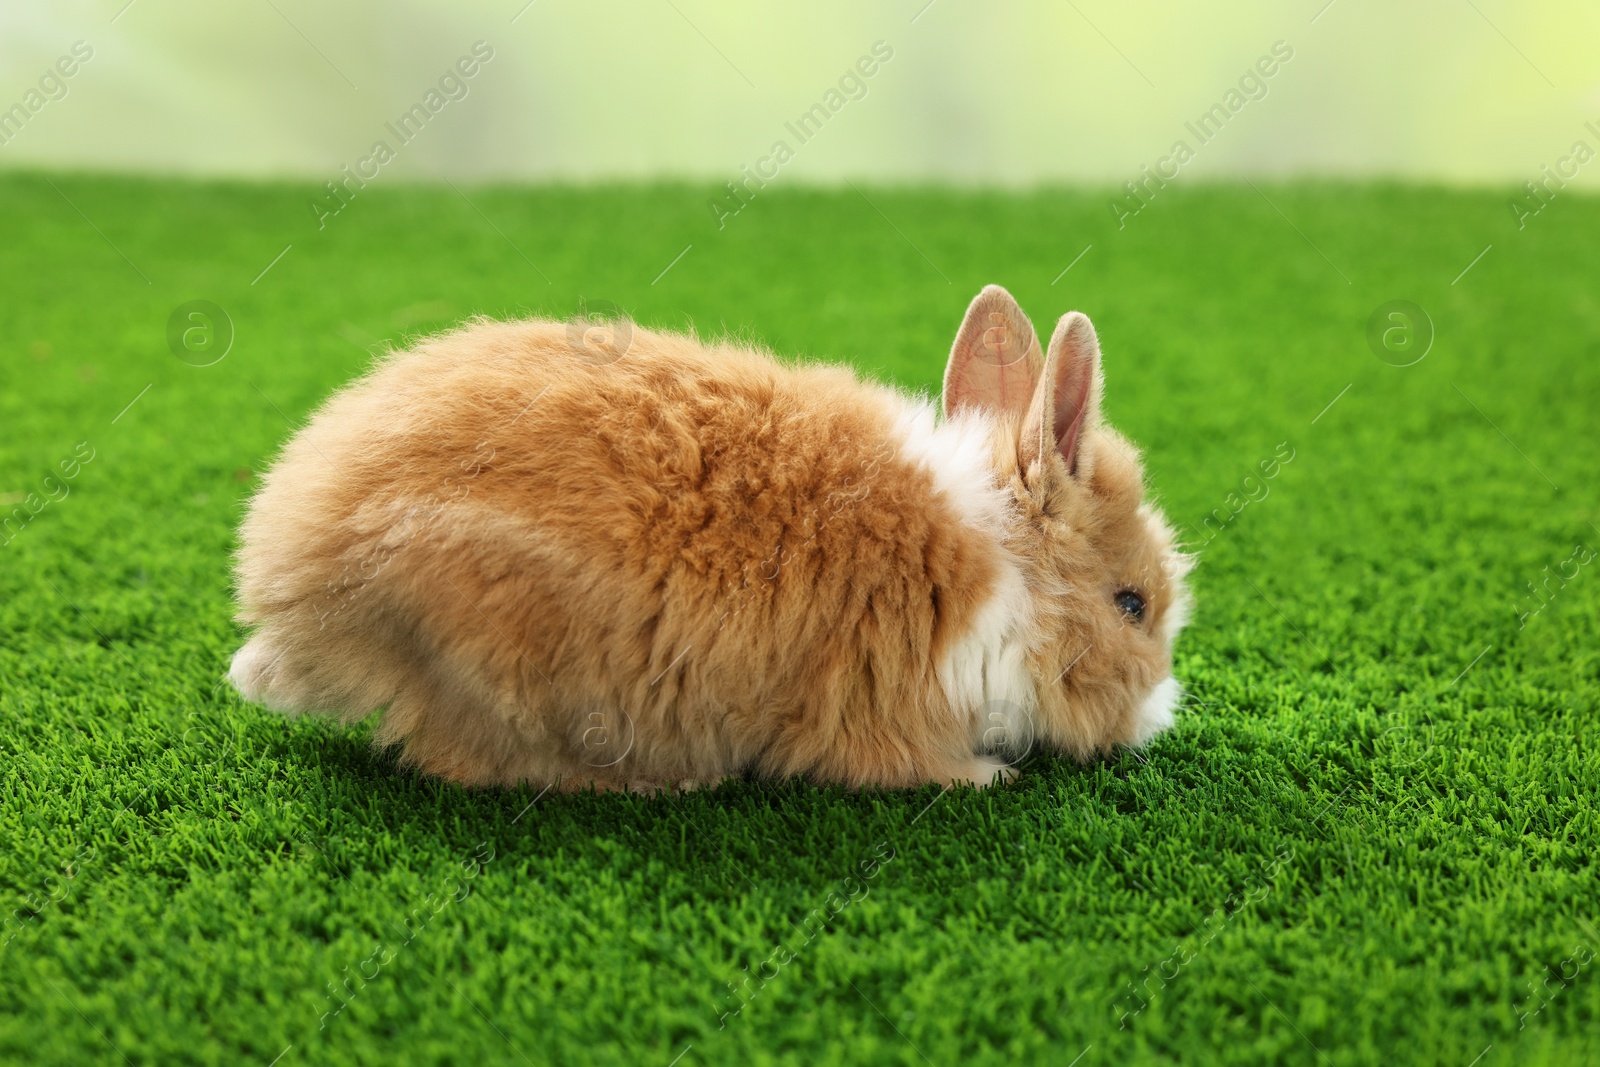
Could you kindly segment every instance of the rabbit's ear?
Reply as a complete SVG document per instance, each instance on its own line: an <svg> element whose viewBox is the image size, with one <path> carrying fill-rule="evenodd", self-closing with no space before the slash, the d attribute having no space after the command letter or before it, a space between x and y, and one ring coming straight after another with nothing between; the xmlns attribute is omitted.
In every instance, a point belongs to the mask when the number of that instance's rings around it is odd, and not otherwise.
<svg viewBox="0 0 1600 1067"><path fill-rule="evenodd" d="M1090 456L1080 454L1085 429L1098 423L1102 383L1100 350L1096 333L1088 317L1074 310L1061 317L1050 341L1044 368L1024 422L1021 446L1024 470L1051 449L1060 454L1070 474L1086 475Z"/></svg>
<svg viewBox="0 0 1600 1067"><path fill-rule="evenodd" d="M1045 361L1030 321L1011 295L999 285L986 286L971 303L953 345L945 373L943 388L943 409L947 418L966 406L998 413L1025 414Z"/></svg>

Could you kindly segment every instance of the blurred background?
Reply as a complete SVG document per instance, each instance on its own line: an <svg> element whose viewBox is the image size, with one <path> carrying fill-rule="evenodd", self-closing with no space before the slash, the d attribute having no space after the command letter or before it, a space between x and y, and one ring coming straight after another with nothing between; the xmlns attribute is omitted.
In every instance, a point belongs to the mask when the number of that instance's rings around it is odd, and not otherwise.
<svg viewBox="0 0 1600 1067"><path fill-rule="evenodd" d="M477 0L448 4L258 0L79 0L52 4L5 2L0 24L0 167L112 169L222 176L339 178L343 166L392 177L528 180L673 177L740 181L745 167L782 180L1030 184L1072 180L1121 185L1187 143L1184 176L1390 176L1455 184L1541 181L1546 165L1577 186L1600 185L1600 166L1561 162L1581 139L1600 149L1600 87L1591 58L1600 34L1600 4L1570 0L1530 4L1499 0L1303 0L1186 4L1077 0L981 5L955 0L756 5L714 0ZM420 105L428 114L409 127L389 126ZM479 59L471 77L452 72L464 57ZM377 142L387 143L393 158L372 159Z"/></svg>

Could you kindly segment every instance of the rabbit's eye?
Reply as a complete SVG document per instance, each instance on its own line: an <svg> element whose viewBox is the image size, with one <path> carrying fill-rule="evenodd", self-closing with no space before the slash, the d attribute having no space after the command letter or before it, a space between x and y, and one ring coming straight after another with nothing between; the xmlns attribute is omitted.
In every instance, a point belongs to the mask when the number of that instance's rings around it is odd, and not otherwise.
<svg viewBox="0 0 1600 1067"><path fill-rule="evenodd" d="M1146 608L1146 603L1143 597L1135 591L1125 590L1116 594L1115 603L1120 610L1136 623L1142 622Z"/></svg>

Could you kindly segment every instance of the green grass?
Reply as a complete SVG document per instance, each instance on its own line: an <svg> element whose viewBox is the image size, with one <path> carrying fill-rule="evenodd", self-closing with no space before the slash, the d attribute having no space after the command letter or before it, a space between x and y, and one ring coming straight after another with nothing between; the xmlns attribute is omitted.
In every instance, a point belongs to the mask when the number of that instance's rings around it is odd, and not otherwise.
<svg viewBox="0 0 1600 1067"><path fill-rule="evenodd" d="M719 233L698 187L562 189L367 189L319 233L300 187L13 175L0 179L0 492L10 508L84 441L94 456L0 553L0 1060L31 1064L564 1063L678 1064L1003 1063L1108 1064L1579 1064L1600 1059L1600 712L1600 564L1588 563L1523 625L1529 587L1600 536L1595 474L1600 386L1600 202L1567 192L1519 233L1500 193L1358 185L1174 186L1119 232L1101 194L768 190ZM1072 306L1092 314L1106 350L1109 416L1146 449L1152 483L1176 522L1197 525L1285 441L1295 457L1201 551L1197 619L1180 642L1175 670L1192 695L1176 729L1144 753L1085 768L1040 757L1016 785L986 792L847 793L805 785L740 783L683 798L468 792L402 772L358 730L287 721L243 703L220 682L240 635L230 618L229 556L243 499L293 425L370 360L369 350L478 314L571 313L580 298L615 301L648 325L734 331L787 354L841 360L911 387L933 389L965 301L991 280L1008 285L1043 328ZM1401 369L1377 360L1364 339L1368 314L1397 297L1426 307L1438 336L1422 362ZM199 297L225 307L237 336L222 362L195 368L169 354L164 331L173 307ZM776 975L719 1029L747 972ZM851 889L854 895L808 943L802 924ZM865 860L893 855L867 882L846 882Z"/></svg>

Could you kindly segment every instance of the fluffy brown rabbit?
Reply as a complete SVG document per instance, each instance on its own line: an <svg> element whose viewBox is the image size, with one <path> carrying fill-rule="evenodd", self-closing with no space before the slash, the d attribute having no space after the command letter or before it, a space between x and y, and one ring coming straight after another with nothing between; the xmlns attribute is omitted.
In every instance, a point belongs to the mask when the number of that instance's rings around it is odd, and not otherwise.
<svg viewBox="0 0 1600 1067"><path fill-rule="evenodd" d="M1187 616L1186 560L1145 491L1133 447L1099 421L1100 353L1092 324L1077 311L1061 317L1046 353L1011 295L990 285L970 305L946 367L942 420L928 401L859 378L844 366L783 364L760 350L617 325L632 339L550 321L477 322L393 356L331 399L288 444L248 509L236 565L241 622L255 628L229 672L240 693L284 712L321 711L350 723L384 707L378 741L402 744L405 761L455 782L599 789L685 787L741 773L889 787L990 781L1032 744L1083 759L1143 742L1169 725L1181 691L1171 675L1171 647Z"/></svg>

